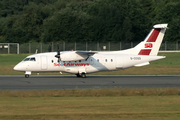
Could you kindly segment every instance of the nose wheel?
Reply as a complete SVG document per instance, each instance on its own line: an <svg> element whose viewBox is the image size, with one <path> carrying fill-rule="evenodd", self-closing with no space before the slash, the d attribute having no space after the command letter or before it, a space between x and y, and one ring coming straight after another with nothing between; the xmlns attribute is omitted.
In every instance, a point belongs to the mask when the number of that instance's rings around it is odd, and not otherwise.
<svg viewBox="0 0 180 120"><path fill-rule="evenodd" d="M25 74L25 78L29 78L29 74Z"/></svg>
<svg viewBox="0 0 180 120"><path fill-rule="evenodd" d="M31 71L26 71L25 74L25 78L29 78L29 75L31 75Z"/></svg>

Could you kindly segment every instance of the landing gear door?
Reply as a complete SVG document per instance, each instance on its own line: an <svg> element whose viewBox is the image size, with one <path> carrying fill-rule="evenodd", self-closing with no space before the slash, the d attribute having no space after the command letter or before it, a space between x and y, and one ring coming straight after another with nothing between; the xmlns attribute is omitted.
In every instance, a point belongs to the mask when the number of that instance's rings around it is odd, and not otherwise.
<svg viewBox="0 0 180 120"><path fill-rule="evenodd" d="M41 56L41 69L43 70L47 70L47 65L48 67L47 62L47 56Z"/></svg>

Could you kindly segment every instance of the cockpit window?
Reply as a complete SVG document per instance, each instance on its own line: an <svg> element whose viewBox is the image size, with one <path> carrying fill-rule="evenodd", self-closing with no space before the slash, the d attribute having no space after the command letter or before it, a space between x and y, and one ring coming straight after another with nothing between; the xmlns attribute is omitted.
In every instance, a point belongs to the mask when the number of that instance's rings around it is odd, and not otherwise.
<svg viewBox="0 0 180 120"><path fill-rule="evenodd" d="M29 61L30 59L31 58L26 58L22 61Z"/></svg>
<svg viewBox="0 0 180 120"><path fill-rule="evenodd" d="M29 60L31 61L36 61L36 59L34 57Z"/></svg>
<svg viewBox="0 0 180 120"><path fill-rule="evenodd" d="M22 61L35 61L37 60L33 57L31 58L26 58Z"/></svg>

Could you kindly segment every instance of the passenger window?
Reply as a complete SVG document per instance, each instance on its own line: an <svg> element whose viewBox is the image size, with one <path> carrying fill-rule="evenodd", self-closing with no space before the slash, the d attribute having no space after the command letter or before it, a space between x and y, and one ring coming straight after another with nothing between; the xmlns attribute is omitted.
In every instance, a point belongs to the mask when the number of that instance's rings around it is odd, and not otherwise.
<svg viewBox="0 0 180 120"><path fill-rule="evenodd" d="M107 59L104 60L107 62Z"/></svg>
<svg viewBox="0 0 180 120"><path fill-rule="evenodd" d="M81 60L78 61L81 62Z"/></svg>
<svg viewBox="0 0 180 120"><path fill-rule="evenodd" d="M97 59L97 62L99 62L99 59Z"/></svg>
<svg viewBox="0 0 180 120"><path fill-rule="evenodd" d="M113 59L111 59L111 62L113 62Z"/></svg>
<svg viewBox="0 0 180 120"><path fill-rule="evenodd" d="M52 64L54 62L52 59Z"/></svg>

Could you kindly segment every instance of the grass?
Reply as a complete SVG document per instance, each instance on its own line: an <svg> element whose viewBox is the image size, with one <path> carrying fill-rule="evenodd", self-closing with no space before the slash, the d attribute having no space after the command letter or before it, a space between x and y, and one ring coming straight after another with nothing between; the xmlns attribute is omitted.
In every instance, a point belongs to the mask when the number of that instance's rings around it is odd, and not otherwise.
<svg viewBox="0 0 180 120"><path fill-rule="evenodd" d="M36 98L0 98L1 101L0 106L1 106L0 111L0 119L12 120L20 120L25 119L32 120L36 119L41 120L57 120L61 119L66 120L94 120L117 120L121 119L132 120L130 119L137 120L145 120L143 119L149 120L153 119L160 120L167 120L172 119L170 120L175 120L180 118L180 108L177 106L180 104L179 97L175 96L167 97L168 96L160 97L144 97L138 96L134 97L130 96L126 97L102 97L98 98L98 97L94 98L90 97L67 97L59 98L55 97L50 99L46 97Z"/></svg>
<svg viewBox="0 0 180 120"><path fill-rule="evenodd" d="M36 119L41 120L60 120L58 119L67 120L101 120L117 120L121 119L132 120L145 120L143 119L150 120L176 120L180 118L180 103L179 99L180 89L176 88L168 88L164 89L104 89L96 90L92 89L88 90L64 90L42 91L28 91L24 92L20 91L0 91L0 119L13 120L23 120L25 119L32 120Z"/></svg>
<svg viewBox="0 0 180 120"><path fill-rule="evenodd" d="M145 89L147 88L139 89L141 88L137 89L121 88L116 88L112 89L81 89L63 90L58 90L32 91L0 91L0 97L37 97L111 97L128 96L168 96L173 95L177 96L180 95L180 88L153 88Z"/></svg>

